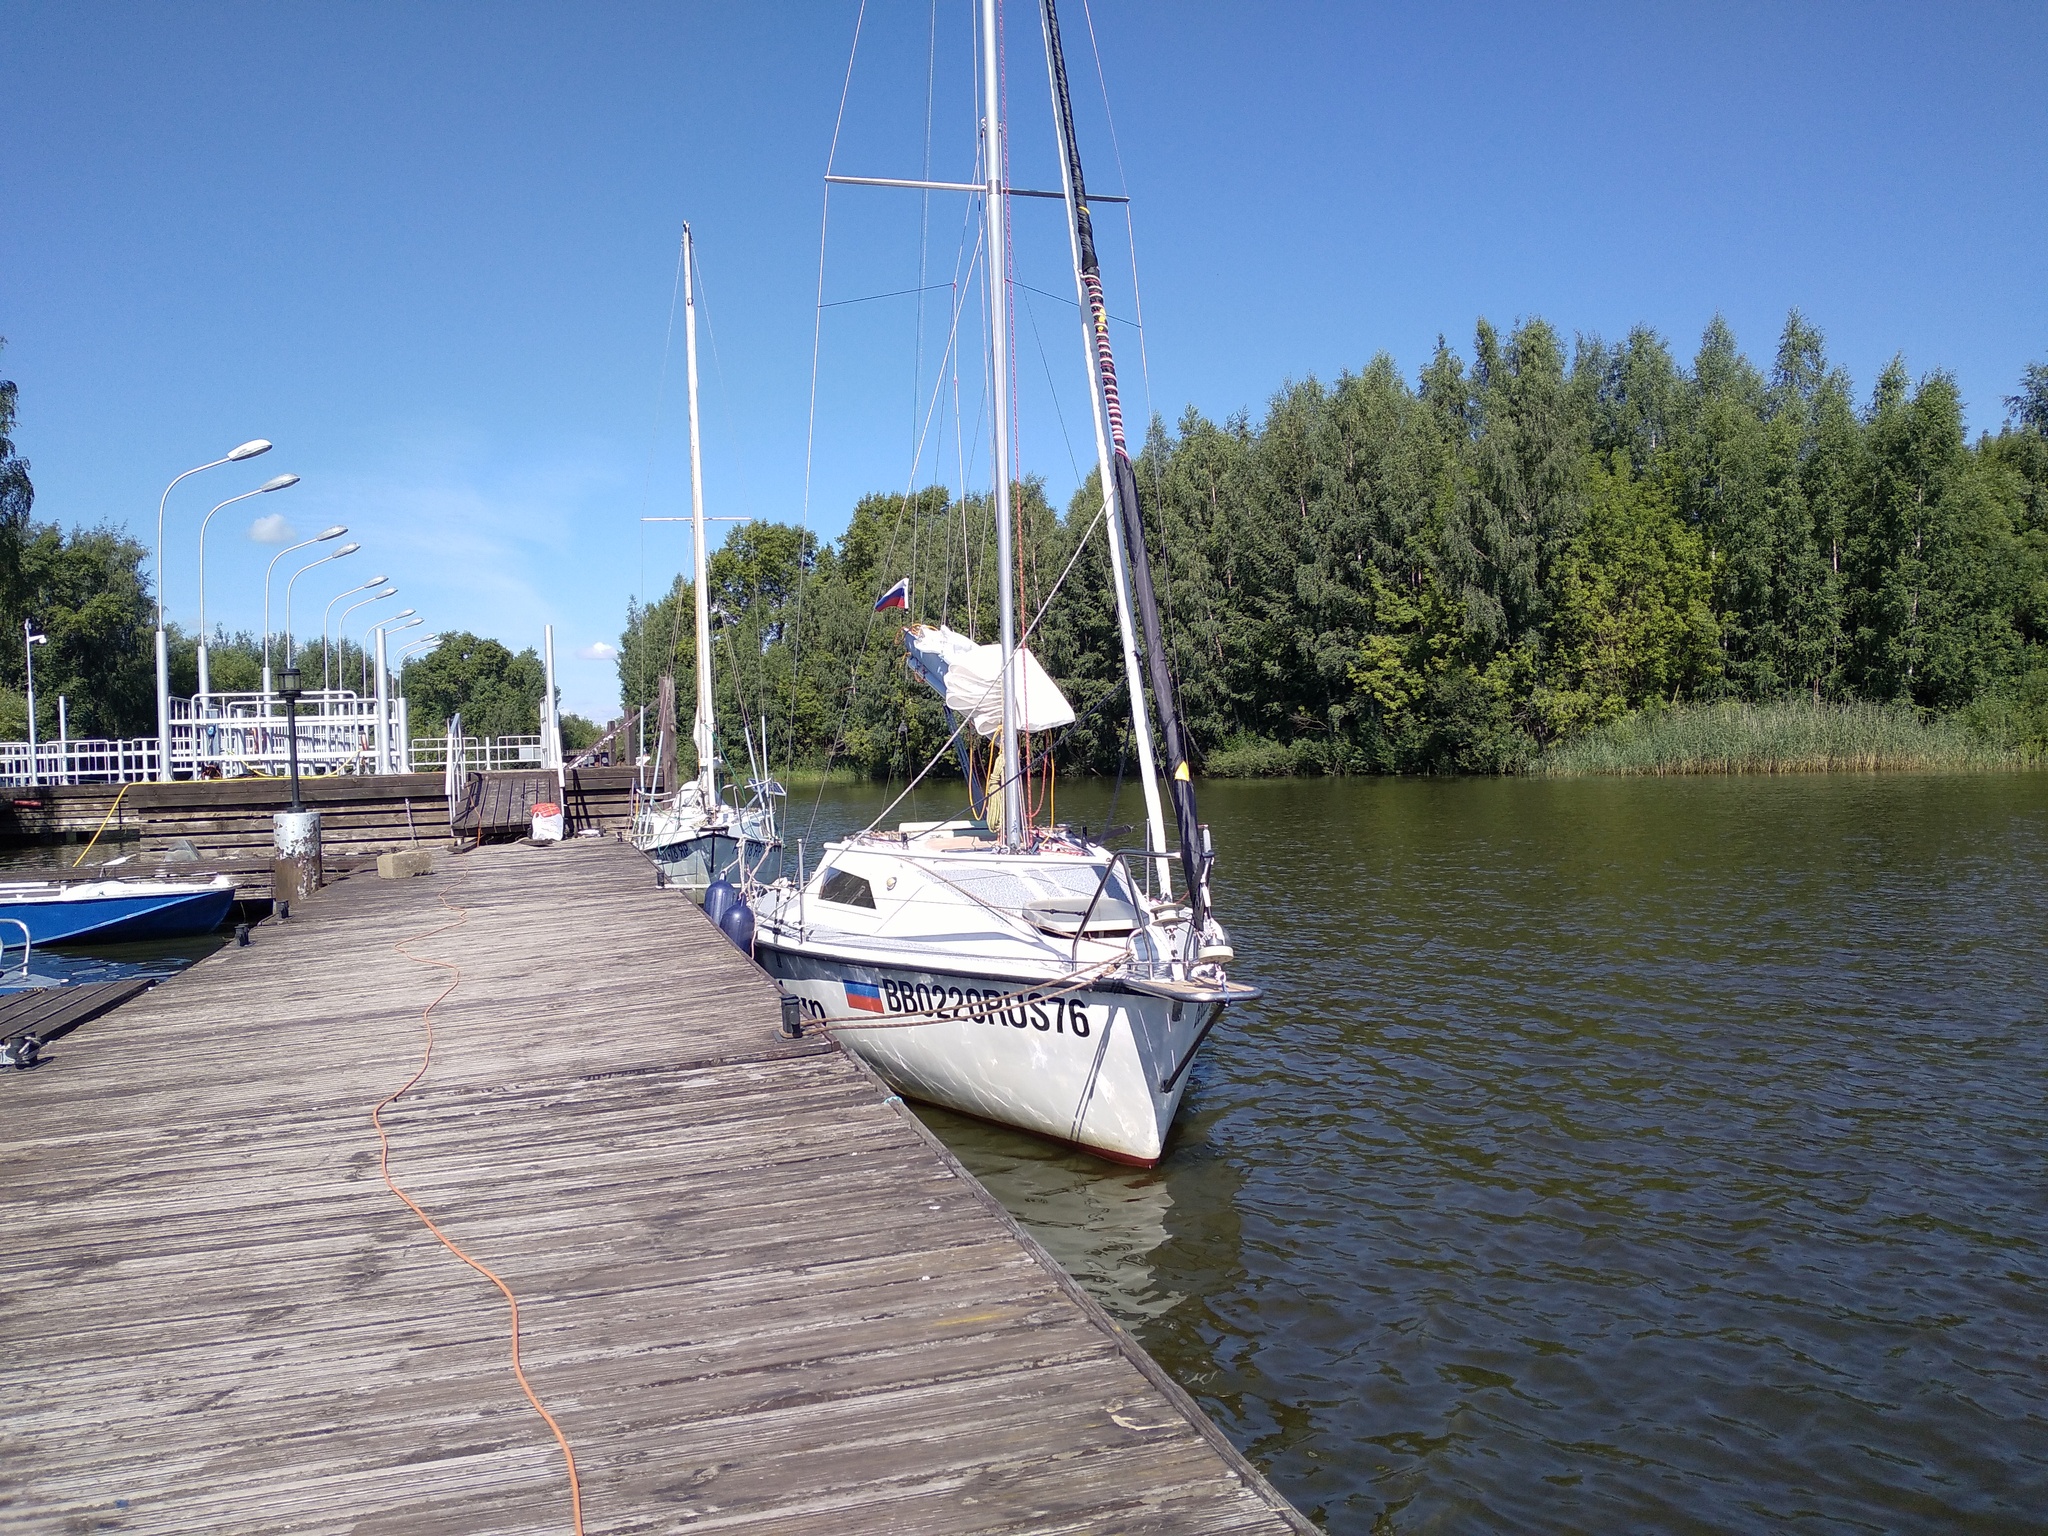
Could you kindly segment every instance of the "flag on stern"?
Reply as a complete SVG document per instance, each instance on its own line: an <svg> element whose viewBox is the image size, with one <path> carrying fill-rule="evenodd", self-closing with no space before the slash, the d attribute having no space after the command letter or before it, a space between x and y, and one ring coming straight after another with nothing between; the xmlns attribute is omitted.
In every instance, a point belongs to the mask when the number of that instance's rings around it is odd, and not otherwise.
<svg viewBox="0 0 2048 1536"><path fill-rule="evenodd" d="M875 603L874 610L878 612L888 609L899 609L908 610L910 598L910 578L904 577L888 589Z"/></svg>
<svg viewBox="0 0 2048 1536"><path fill-rule="evenodd" d="M842 983L849 1008L864 1012L881 1013L885 1011L879 985L848 979Z"/></svg>

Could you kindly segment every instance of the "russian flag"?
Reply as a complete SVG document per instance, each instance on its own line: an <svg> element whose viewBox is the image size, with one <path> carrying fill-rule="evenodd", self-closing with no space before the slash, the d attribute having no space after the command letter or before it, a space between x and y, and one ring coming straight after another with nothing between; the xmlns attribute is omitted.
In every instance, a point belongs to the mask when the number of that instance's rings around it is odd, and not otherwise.
<svg viewBox="0 0 2048 1536"><path fill-rule="evenodd" d="M877 612L892 608L908 610L910 595L910 579L906 577L901 579L884 593L875 603L874 608Z"/></svg>
<svg viewBox="0 0 2048 1536"><path fill-rule="evenodd" d="M879 1014L885 1012L879 985L848 979L843 982L847 1005L854 1010Z"/></svg>

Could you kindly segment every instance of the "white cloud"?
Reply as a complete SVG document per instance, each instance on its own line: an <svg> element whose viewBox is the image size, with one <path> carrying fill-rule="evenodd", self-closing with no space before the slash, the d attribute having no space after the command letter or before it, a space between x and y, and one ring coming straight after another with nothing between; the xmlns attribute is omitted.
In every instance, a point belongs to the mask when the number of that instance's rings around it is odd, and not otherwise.
<svg viewBox="0 0 2048 1536"><path fill-rule="evenodd" d="M272 544L284 544L294 541L297 531L282 513L276 513L257 518L252 522L248 536L257 543Z"/></svg>
<svg viewBox="0 0 2048 1536"><path fill-rule="evenodd" d="M615 660L619 653L617 647L601 641L582 647L576 654L581 659L589 661L608 661Z"/></svg>

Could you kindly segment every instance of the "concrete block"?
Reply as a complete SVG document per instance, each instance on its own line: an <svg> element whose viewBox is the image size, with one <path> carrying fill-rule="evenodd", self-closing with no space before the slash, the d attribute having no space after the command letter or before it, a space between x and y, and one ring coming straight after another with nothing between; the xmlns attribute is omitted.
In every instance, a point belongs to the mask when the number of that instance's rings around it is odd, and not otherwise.
<svg viewBox="0 0 2048 1536"><path fill-rule="evenodd" d="M380 877L390 879L406 878L431 873L433 861L432 850L424 846L382 854L378 857L377 870Z"/></svg>

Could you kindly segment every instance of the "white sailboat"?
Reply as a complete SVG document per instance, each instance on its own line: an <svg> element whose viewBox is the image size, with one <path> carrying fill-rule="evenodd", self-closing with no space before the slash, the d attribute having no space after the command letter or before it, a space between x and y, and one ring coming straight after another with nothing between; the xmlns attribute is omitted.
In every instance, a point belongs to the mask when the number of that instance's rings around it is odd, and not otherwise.
<svg viewBox="0 0 2048 1536"><path fill-rule="evenodd" d="M1258 997L1258 989L1229 980L1230 940L1209 910L1209 833L1198 821L1168 675L1117 394L1107 326L1052 0L1042 10L1079 296L1127 681L1147 794L1148 848L1116 852L1060 826L1034 828L1025 810L1018 736L1071 721L1073 712L1017 636L1012 584L1007 213L995 0L981 0L984 198L989 296L1000 630L997 645L979 646L947 629L912 625L904 634L913 665L964 719L1001 743L987 803L994 816L866 831L827 845L814 872L754 892L754 950L806 1011L906 1096L1018 1127L1121 1161L1148 1166L1160 1157L1197 1053L1229 1004ZM1175 805L1178 847L1168 850L1132 614L1133 581ZM1180 865L1181 895L1172 893L1171 865Z"/></svg>
<svg viewBox="0 0 2048 1536"><path fill-rule="evenodd" d="M714 700L707 551L700 443L692 233L684 224L682 259L692 507L696 698L692 737L697 763L696 776L636 802L632 841L653 859L668 884L680 886L699 902L711 881L721 878L737 883L758 879L780 845L773 802L784 793L754 758L749 739L750 778L746 805L721 797Z"/></svg>

